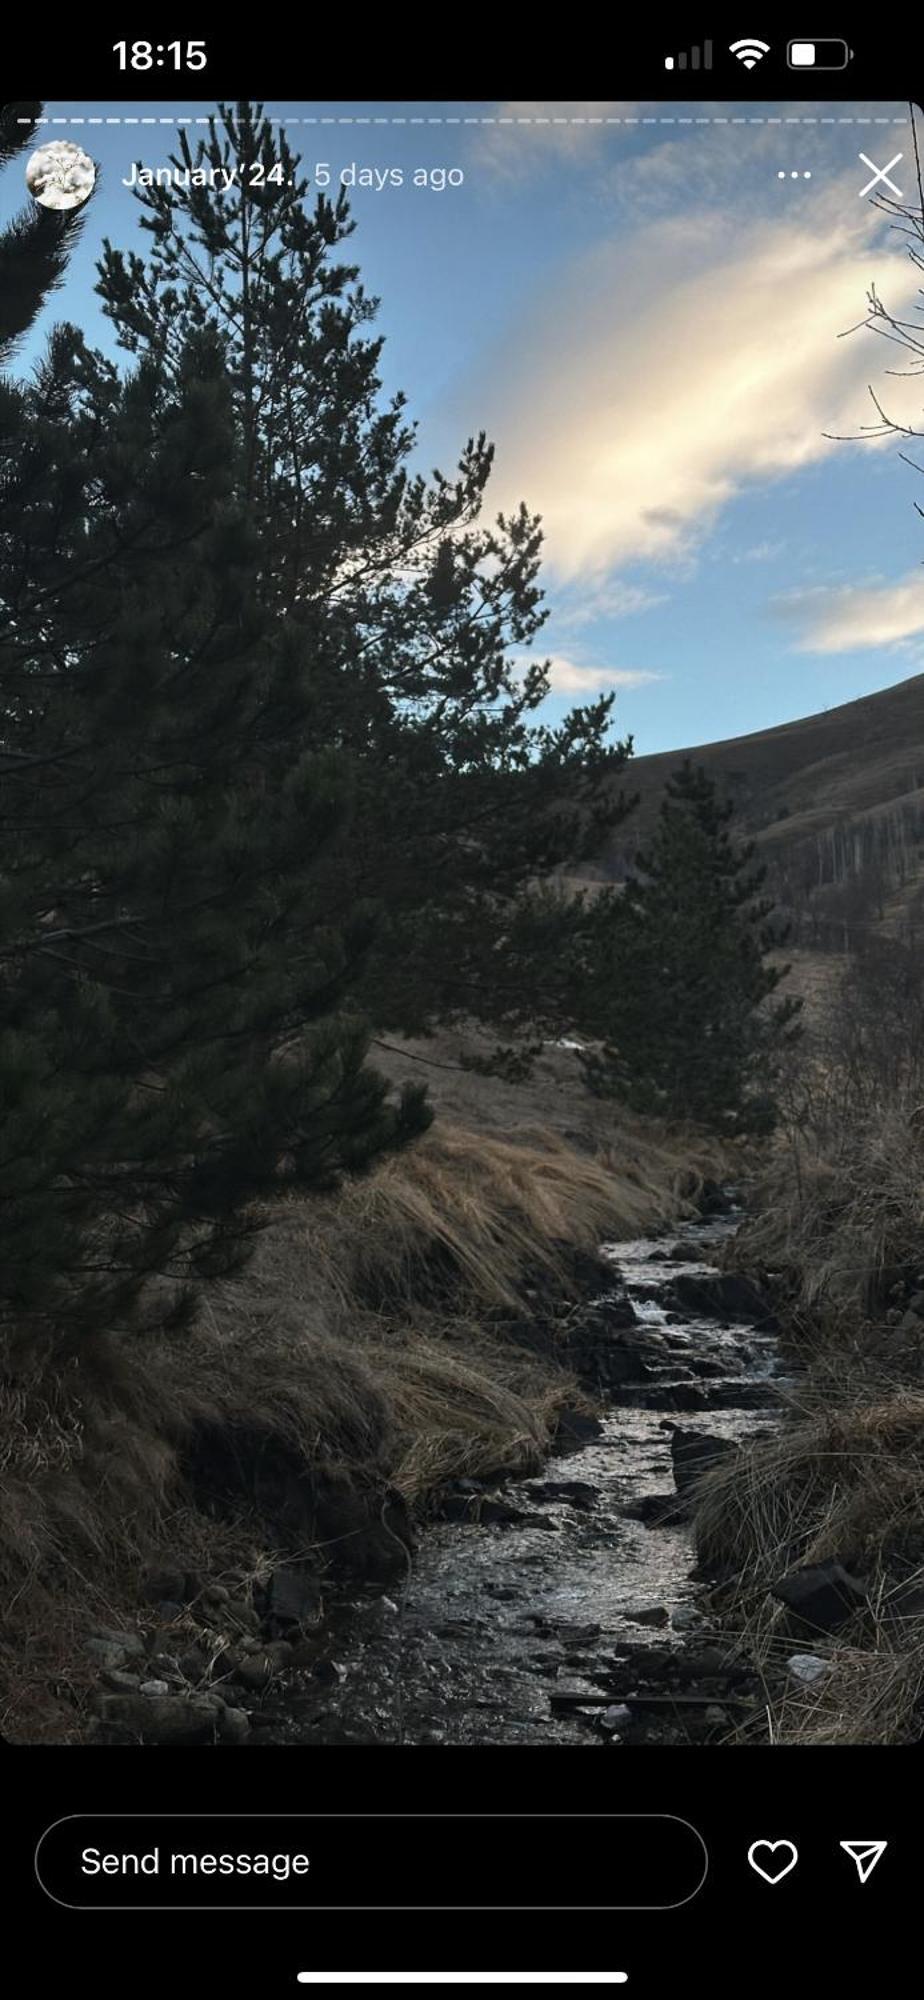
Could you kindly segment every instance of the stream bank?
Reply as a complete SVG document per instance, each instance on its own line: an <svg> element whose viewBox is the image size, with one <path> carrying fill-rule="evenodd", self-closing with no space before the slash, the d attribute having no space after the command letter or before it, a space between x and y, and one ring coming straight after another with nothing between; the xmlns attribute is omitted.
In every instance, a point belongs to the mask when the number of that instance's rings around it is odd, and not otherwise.
<svg viewBox="0 0 924 2000"><path fill-rule="evenodd" d="M554 1455L539 1476L506 1480L458 1479L445 1492L413 1559L393 1532L392 1576L371 1595L341 1587L326 1595L308 1565L282 1564L259 1593L236 1595L203 1579L155 1579L160 1628L128 1658L119 1652L120 1633L99 1634L104 1692L96 1700L95 1740L301 1745L317 1744L692 1743L733 1740L763 1713L764 1690L759 1674L722 1633L695 1567L689 1517L690 1488L711 1463L775 1429L781 1393L776 1323L761 1287L721 1265L741 1216L735 1201L716 1192L710 1213L659 1236L605 1244L593 1268L595 1292L558 1327L556 1352L597 1399L598 1417L575 1413L562 1427ZM195 1620L222 1641L189 1644Z"/></svg>
<svg viewBox="0 0 924 2000"><path fill-rule="evenodd" d="M456 1481L399 1587L368 1602L341 1606L325 1632L326 1660L291 1653L252 1719L252 1743L537 1743L698 1742L729 1738L761 1698L759 1678L709 1634L694 1569L686 1500L692 1480L721 1454L773 1429L780 1392L775 1325L765 1299L751 1282L720 1269L718 1260L741 1217L732 1203L726 1213L676 1226L668 1236L602 1246L611 1285L571 1316L561 1357L602 1400L599 1419L577 1420L541 1477L512 1482Z"/></svg>

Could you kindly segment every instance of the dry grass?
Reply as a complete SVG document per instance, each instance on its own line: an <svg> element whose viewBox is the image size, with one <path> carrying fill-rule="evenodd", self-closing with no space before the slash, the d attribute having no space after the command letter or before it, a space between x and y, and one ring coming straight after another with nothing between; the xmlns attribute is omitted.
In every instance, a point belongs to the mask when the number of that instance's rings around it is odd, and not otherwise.
<svg viewBox="0 0 924 2000"><path fill-rule="evenodd" d="M306 1244L318 1244L346 1294L378 1309L410 1309L450 1293L472 1306L519 1308L524 1277L560 1279L574 1250L593 1250L605 1235L626 1235L670 1216L695 1185L689 1162L680 1147L628 1128L622 1141L596 1157L578 1152L557 1134L526 1128L508 1140L455 1126L438 1126L411 1152L389 1161L370 1180L354 1182L326 1210L301 1210Z"/></svg>
<svg viewBox="0 0 924 2000"><path fill-rule="evenodd" d="M717 1466L702 1482L696 1520L697 1546L706 1565L734 1572L744 1595L761 1593L792 1564L838 1557L875 1580L924 1560L924 1395L908 1393L887 1402L844 1407L792 1424L772 1439L754 1444L738 1461Z"/></svg>
<svg viewBox="0 0 924 2000"><path fill-rule="evenodd" d="M88 1628L137 1616L139 1575L146 1564L174 1560L215 1572L270 1561L295 1488L304 1550L304 1494L331 1485L368 1499L376 1513L390 1487L415 1504L452 1476L534 1469L548 1446L560 1408L580 1393L566 1373L505 1337L504 1318L530 1316L539 1297L567 1296L569 1259L609 1236L648 1227L676 1212L696 1184L681 1146L629 1125L603 1160L569 1145L558 1132L497 1135L439 1123L418 1145L327 1201L282 1203L240 1282L213 1287L195 1330L181 1339L137 1343L100 1337L65 1374L41 1370L0 1387L0 1584L6 1609L0 1644L0 1729L23 1740L68 1738L92 1676L82 1651ZM221 1510L211 1512L192 1476L204 1439L220 1442L229 1490Z"/></svg>
<svg viewBox="0 0 924 2000"><path fill-rule="evenodd" d="M792 1129L781 1140L772 1172L763 1191L759 1214L742 1235L740 1249L771 1269L784 1272L792 1282L794 1315L811 1329L815 1346L825 1329L834 1337L859 1337L867 1320L876 1314L880 1328L892 1285L924 1271L924 1120L917 1104L892 1100L859 1117L833 1116Z"/></svg>
<svg viewBox="0 0 924 2000"><path fill-rule="evenodd" d="M920 1742L920 1716L924 1707L924 1621L919 1622L915 1632L897 1648L890 1634L881 1635L871 1647L839 1647L827 1676L813 1690L789 1695L778 1714L776 1724L780 1740L798 1744L885 1745Z"/></svg>
<svg viewBox="0 0 924 2000"><path fill-rule="evenodd" d="M789 1424L777 1438L752 1445L737 1462L716 1467L702 1482L695 1520L696 1549L706 1570L733 1576L733 1601L726 1611L752 1657L766 1669L774 1742L893 1742L919 1740L924 1696L924 1619L905 1616L905 1600L924 1594L924 1395L900 1389L886 1400L838 1406ZM785 1675L785 1661L800 1645L792 1638L784 1608L768 1592L789 1568L835 1558L865 1581L869 1605L847 1628L830 1640L813 1636L808 1649L830 1657L829 1673L809 1688L794 1685Z"/></svg>

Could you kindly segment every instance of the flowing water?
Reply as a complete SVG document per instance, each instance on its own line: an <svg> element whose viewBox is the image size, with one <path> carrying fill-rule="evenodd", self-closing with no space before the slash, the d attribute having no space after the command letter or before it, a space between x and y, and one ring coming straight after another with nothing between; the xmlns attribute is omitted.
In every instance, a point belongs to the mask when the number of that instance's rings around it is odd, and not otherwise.
<svg viewBox="0 0 924 2000"><path fill-rule="evenodd" d="M716 1272L715 1258L737 1222L732 1216L684 1225L668 1237L605 1245L603 1255L614 1267L614 1298L629 1296L639 1323L631 1332L632 1378L609 1387L598 1436L550 1462L543 1475L486 1492L475 1482L460 1482L455 1506L484 1518L441 1522L427 1532L402 1590L353 1610L333 1642L330 1685L289 1692L284 1717L266 1718L272 1740L480 1743L599 1742L605 1697L615 1704L649 1648L652 1666L696 1624L690 1528L678 1518L661 1519L657 1496L674 1494L671 1434L692 1430L735 1442L772 1427L779 1384L774 1336L745 1321L724 1325L715 1317L679 1312L670 1290L678 1277L699 1280Z"/></svg>

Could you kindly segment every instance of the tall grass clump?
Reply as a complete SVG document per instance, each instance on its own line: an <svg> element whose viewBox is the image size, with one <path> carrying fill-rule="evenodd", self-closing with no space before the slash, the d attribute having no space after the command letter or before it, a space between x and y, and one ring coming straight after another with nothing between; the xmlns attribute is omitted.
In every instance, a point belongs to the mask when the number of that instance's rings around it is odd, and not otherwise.
<svg viewBox="0 0 924 2000"><path fill-rule="evenodd" d="M796 1371L788 1411L777 1437L756 1442L702 1481L694 1530L702 1563L730 1581L732 1609L756 1653L768 1659L793 1648L786 1621L771 1588L791 1566L834 1558L864 1580L867 1605L849 1629L822 1644L831 1668L812 1690L788 1691L774 1725L779 1740L903 1741L920 1733L924 1650L924 993L919 950L910 943L880 940L876 949L850 965L789 1083L787 1119L777 1139L754 1217L739 1234L734 1254L775 1274L784 1310L784 1333Z"/></svg>
<svg viewBox="0 0 924 2000"><path fill-rule="evenodd" d="M269 1212L249 1267L239 1278L211 1284L192 1330L144 1339L101 1330L61 1369L34 1355L0 1369L0 1730L28 1740L79 1733L80 1704L94 1677L83 1647L91 1627L139 1615L139 1582L146 1567L183 1555L189 1567L246 1571L295 1549L325 1569L342 1554L344 1518L362 1548L362 1525L392 1503L416 1509L453 1477L524 1472L539 1467L563 1407L580 1399L579 1387L554 1357L554 1337L539 1356L511 1334L530 1315L563 1313L575 1295L575 1262L605 1238L656 1225L682 1206L694 1184L677 1150L631 1126L604 1161L538 1129L502 1137L439 1123L420 1143L328 1197L284 1199Z"/></svg>

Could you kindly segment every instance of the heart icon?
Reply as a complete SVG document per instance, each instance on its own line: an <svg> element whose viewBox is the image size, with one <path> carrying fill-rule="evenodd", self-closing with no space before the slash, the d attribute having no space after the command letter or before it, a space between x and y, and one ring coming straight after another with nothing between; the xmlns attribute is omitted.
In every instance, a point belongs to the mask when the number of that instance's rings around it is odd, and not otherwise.
<svg viewBox="0 0 924 2000"><path fill-rule="evenodd" d="M765 1839L754 1841L748 1851L748 1860L752 1868L767 1882L772 1886L779 1882L797 1865L799 1851L791 1840L770 1841ZM762 1862L757 1856L765 1857Z"/></svg>

